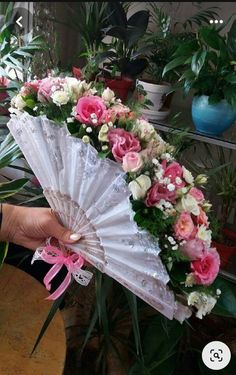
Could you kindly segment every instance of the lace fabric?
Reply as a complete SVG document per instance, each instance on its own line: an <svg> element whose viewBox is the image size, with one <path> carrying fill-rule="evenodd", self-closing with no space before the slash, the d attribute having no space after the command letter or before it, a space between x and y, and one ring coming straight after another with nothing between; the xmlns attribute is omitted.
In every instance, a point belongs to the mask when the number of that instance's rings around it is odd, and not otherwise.
<svg viewBox="0 0 236 375"><path fill-rule="evenodd" d="M24 112L21 116L13 115L8 124L10 130L29 164L43 188L45 196L53 210L57 212L63 224L75 232L82 234L79 243L70 247L81 255L90 263L116 280L170 319L176 318L181 322L192 314L190 309L175 300L174 294L168 287L169 276L159 256L160 250L157 240L145 231L139 229L133 219L134 213L129 199L130 193L125 178L125 174L118 164L108 159L102 159L98 157L97 152L91 145L84 144L81 139L72 137L65 127L56 124L49 120L45 116L33 117Z"/></svg>

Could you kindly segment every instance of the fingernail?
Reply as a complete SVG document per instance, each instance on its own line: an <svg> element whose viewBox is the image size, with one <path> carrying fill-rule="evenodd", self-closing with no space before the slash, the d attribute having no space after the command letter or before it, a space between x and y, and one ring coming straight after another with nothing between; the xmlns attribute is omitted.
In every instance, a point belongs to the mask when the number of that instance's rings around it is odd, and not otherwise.
<svg viewBox="0 0 236 375"><path fill-rule="evenodd" d="M70 240L75 241L79 240L81 237L81 235L77 233L74 233L70 235Z"/></svg>

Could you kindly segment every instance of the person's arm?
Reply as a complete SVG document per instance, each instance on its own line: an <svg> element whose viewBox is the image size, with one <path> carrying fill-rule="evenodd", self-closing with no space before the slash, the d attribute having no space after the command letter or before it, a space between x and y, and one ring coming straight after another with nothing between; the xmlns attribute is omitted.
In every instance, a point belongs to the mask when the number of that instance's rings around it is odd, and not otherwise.
<svg viewBox="0 0 236 375"><path fill-rule="evenodd" d="M73 233L61 225L52 210L48 208L41 208L16 206L7 204L2 204L2 216L0 234L0 241L9 241L33 250L42 245L48 237L53 237L65 243L73 243L79 240L80 235Z"/></svg>

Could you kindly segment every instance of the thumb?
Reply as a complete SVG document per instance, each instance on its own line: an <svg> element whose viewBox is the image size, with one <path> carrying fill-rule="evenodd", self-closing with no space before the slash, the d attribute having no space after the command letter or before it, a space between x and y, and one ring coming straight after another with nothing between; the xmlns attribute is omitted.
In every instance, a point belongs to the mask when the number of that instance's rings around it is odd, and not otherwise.
<svg viewBox="0 0 236 375"><path fill-rule="evenodd" d="M59 222L55 221L54 221L50 228L49 227L48 232L49 236L53 237L65 243L73 243L77 241L81 238L81 235L77 233L74 233L70 230L61 225Z"/></svg>

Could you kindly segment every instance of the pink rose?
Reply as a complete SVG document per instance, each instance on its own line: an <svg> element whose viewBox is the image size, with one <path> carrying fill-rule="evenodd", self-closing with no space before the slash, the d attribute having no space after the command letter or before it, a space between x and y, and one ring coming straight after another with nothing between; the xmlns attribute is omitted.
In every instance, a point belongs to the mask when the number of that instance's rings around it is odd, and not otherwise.
<svg viewBox="0 0 236 375"><path fill-rule="evenodd" d="M196 239L191 239L187 241L186 242L184 245L182 245L180 249L182 254L191 260L195 260L201 258L206 250L204 242L202 240L195 238Z"/></svg>
<svg viewBox="0 0 236 375"><path fill-rule="evenodd" d="M124 171L127 172L135 172L139 170L142 167L143 163L142 159L139 153L135 152L128 152L123 158L123 162L122 166Z"/></svg>
<svg viewBox="0 0 236 375"><path fill-rule="evenodd" d="M200 207L199 206L200 213L199 215L194 217L194 220L195 224L200 225L204 225L207 229L209 226L208 218L204 210Z"/></svg>
<svg viewBox="0 0 236 375"><path fill-rule="evenodd" d="M219 271L220 263L220 258L218 252L214 249L210 249L198 260L192 261L191 264L191 269L193 272L196 284L206 285L210 285L215 279Z"/></svg>
<svg viewBox="0 0 236 375"><path fill-rule="evenodd" d="M195 187L192 187L189 192L190 195L195 198L197 202L202 203L204 200L205 199L203 194L202 191Z"/></svg>
<svg viewBox="0 0 236 375"><path fill-rule="evenodd" d="M41 81L42 80L33 80L35 81L26 82L24 85L24 87L28 87L28 88L32 89L32 91L36 93L38 92Z"/></svg>
<svg viewBox="0 0 236 375"><path fill-rule="evenodd" d="M141 150L141 147L139 141L133 134L133 133L125 131L124 129L118 128L116 129L111 129L108 134L108 137L111 150L112 148L112 153L116 161L118 161L122 162L124 156L129 152L137 152Z"/></svg>
<svg viewBox="0 0 236 375"><path fill-rule="evenodd" d="M76 106L76 119L83 123L88 124L93 126L97 126L101 124L105 115L106 111L106 106L103 100L98 96L84 96L79 99Z"/></svg>
<svg viewBox="0 0 236 375"><path fill-rule="evenodd" d="M64 80L63 78L55 77L48 77L43 79L42 79L40 83L39 82L38 93L38 100L43 103L50 102L52 93L56 90L60 90L62 87L63 82L64 84Z"/></svg>
<svg viewBox="0 0 236 375"><path fill-rule="evenodd" d="M110 121L114 123L118 118L123 117L130 113L130 108L120 103L121 104L116 104L111 107L107 110L104 118L104 122L108 122Z"/></svg>
<svg viewBox="0 0 236 375"><path fill-rule="evenodd" d="M154 206L158 203L159 203L161 199L174 203L176 198L176 192L174 191L169 191L167 188L167 186L158 182L157 182L153 185L152 185L147 194L147 197L145 203L148 207Z"/></svg>
<svg viewBox="0 0 236 375"><path fill-rule="evenodd" d="M193 237L193 235L195 232L195 227L192 219L190 213L186 212L182 212L179 217L174 227L175 233L176 238L180 240L187 240Z"/></svg>
<svg viewBox="0 0 236 375"><path fill-rule="evenodd" d="M183 175L183 171L182 168L179 163L175 162L172 162L167 168L166 165L166 161L165 159L162 163L162 165L164 169L164 177L168 177L170 180L172 184L174 184L177 188L181 188L185 186L185 182L182 179Z"/></svg>

